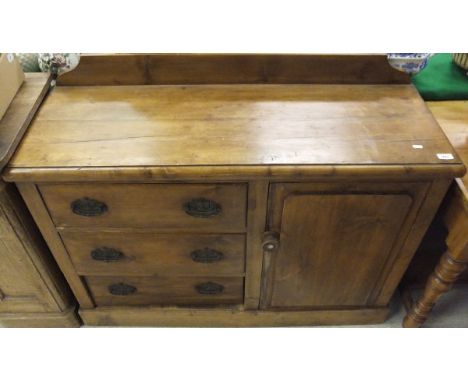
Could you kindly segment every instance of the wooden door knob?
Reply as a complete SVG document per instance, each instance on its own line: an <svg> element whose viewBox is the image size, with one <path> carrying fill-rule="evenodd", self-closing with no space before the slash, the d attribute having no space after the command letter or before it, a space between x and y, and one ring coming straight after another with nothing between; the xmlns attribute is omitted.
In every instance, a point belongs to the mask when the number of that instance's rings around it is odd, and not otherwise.
<svg viewBox="0 0 468 382"><path fill-rule="evenodd" d="M279 235L277 232L269 231L264 233L263 244L262 244L264 252L273 252L277 250L279 246Z"/></svg>

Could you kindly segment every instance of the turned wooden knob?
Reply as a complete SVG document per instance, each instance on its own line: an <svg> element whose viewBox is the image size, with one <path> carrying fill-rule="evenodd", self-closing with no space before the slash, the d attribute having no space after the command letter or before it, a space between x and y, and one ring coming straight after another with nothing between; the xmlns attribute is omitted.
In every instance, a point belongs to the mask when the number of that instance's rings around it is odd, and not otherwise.
<svg viewBox="0 0 468 382"><path fill-rule="evenodd" d="M277 250L279 246L279 234L275 232L270 231L266 232L265 231L262 247L263 245L263 250L266 252L273 252Z"/></svg>

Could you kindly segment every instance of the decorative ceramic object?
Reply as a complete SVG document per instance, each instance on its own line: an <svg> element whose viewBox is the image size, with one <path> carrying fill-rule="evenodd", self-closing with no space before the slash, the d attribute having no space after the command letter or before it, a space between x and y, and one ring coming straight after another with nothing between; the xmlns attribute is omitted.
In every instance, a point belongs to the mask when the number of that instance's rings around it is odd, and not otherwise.
<svg viewBox="0 0 468 382"><path fill-rule="evenodd" d="M39 72L41 71L39 65L38 58L38 54L36 53L17 53L16 56L17 56L20 63L24 72Z"/></svg>
<svg viewBox="0 0 468 382"><path fill-rule="evenodd" d="M80 58L80 54L76 53L39 53L39 66L41 71L45 72L49 71L55 74L60 75L64 73L68 72L76 68L79 63Z"/></svg>
<svg viewBox="0 0 468 382"><path fill-rule="evenodd" d="M390 65L394 68L400 71L410 74L415 74L419 72L424 69L427 65L428 61L432 54L424 53L391 53L387 54L387 58Z"/></svg>

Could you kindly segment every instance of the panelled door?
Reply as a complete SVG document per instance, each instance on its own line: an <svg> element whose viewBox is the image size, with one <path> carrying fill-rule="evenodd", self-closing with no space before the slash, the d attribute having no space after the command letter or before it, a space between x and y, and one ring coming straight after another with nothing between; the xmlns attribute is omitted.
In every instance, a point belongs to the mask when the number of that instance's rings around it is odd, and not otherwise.
<svg viewBox="0 0 468 382"><path fill-rule="evenodd" d="M279 241L275 251L265 252L262 298L263 308L278 308L305 309L325 307L371 306L376 297L375 289L384 282L391 262L396 257L411 225L422 189L416 184L365 183L356 185L316 183L277 183L271 185L269 205L268 228Z"/></svg>

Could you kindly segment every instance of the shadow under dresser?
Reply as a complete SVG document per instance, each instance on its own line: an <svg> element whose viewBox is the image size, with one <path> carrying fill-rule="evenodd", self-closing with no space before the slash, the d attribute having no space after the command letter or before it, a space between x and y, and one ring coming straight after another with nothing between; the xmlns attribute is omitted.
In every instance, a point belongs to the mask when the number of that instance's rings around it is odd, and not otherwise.
<svg viewBox="0 0 468 382"><path fill-rule="evenodd" d="M374 323L386 320L389 302L453 178L464 173L465 168L407 77L389 67L383 56L121 55L112 57L85 56L76 71L63 76L57 87L49 94L3 176L16 184L80 304L80 316L87 325L228 326L271 326Z"/></svg>

